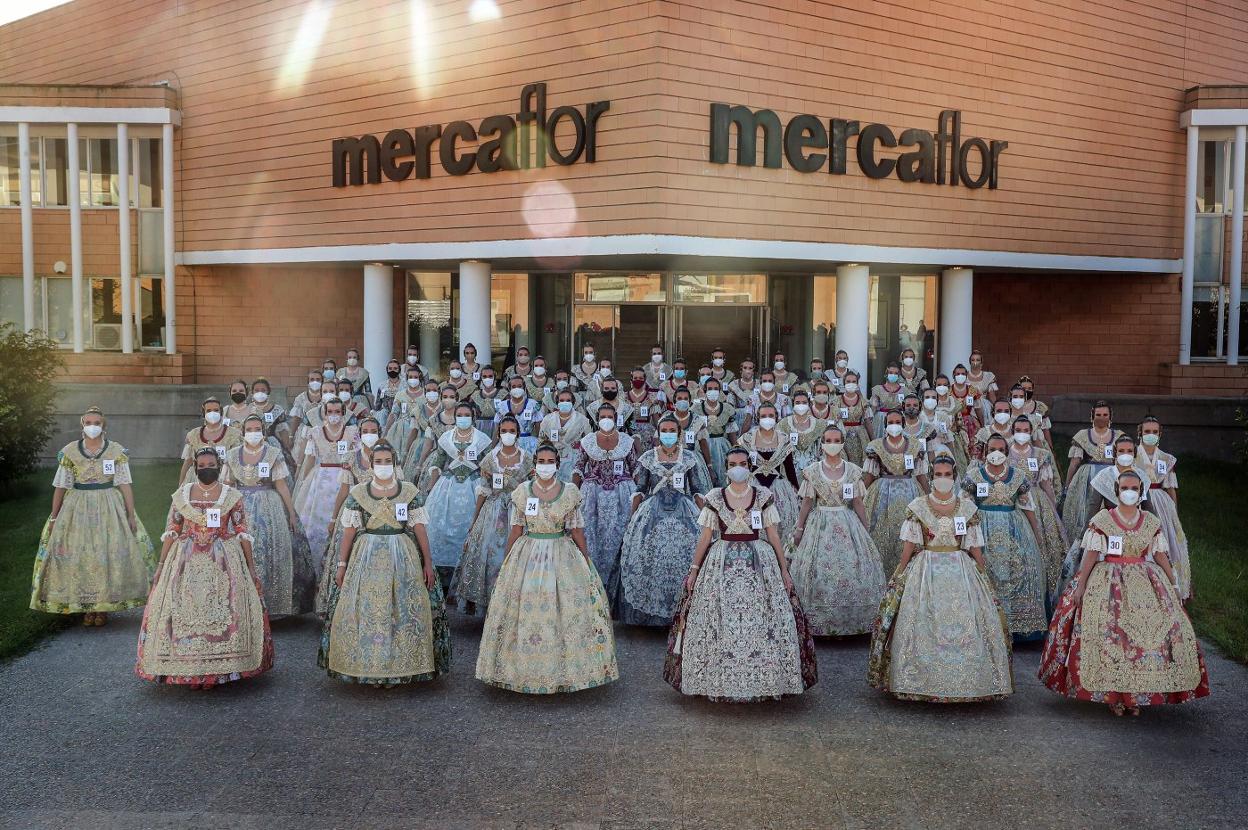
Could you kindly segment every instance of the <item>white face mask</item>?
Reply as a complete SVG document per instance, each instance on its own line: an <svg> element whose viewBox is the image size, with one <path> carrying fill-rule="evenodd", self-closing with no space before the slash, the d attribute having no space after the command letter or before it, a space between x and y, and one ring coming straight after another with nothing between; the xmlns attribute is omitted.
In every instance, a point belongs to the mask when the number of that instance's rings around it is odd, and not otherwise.
<svg viewBox="0 0 1248 830"><path fill-rule="evenodd" d="M616 422L615 418L603 417L598 420L598 425L601 431L609 432L616 428Z"/></svg>
<svg viewBox="0 0 1248 830"><path fill-rule="evenodd" d="M1151 447L1158 446L1160 438L1159 434L1151 433L1142 436L1142 442L1146 445Z"/></svg>
<svg viewBox="0 0 1248 830"><path fill-rule="evenodd" d="M1134 456L1132 454L1122 453L1117 455L1116 459L1119 466L1126 467L1130 466L1134 460Z"/></svg>
<svg viewBox="0 0 1248 830"><path fill-rule="evenodd" d="M855 382L847 382L844 386L845 392L850 393L857 393L859 389L859 384Z"/></svg>
<svg viewBox="0 0 1248 830"><path fill-rule="evenodd" d="M718 367L722 367L725 362L723 358L714 358L712 361L713 366Z"/></svg>
<svg viewBox="0 0 1248 830"><path fill-rule="evenodd" d="M848 368L848 361L843 359L835 361L836 368L840 369L844 369Z"/></svg>
<svg viewBox="0 0 1248 830"><path fill-rule="evenodd" d="M744 466L734 466L727 469L728 476L733 482L738 483L744 482L750 475L748 468Z"/></svg>
<svg viewBox="0 0 1248 830"><path fill-rule="evenodd" d="M489 388L493 387L495 383L495 379L491 376L482 377L481 382L481 386L485 388Z"/></svg>
<svg viewBox="0 0 1248 830"><path fill-rule="evenodd" d="M371 449L375 445L377 444L380 439L380 435L376 433L365 433L360 436L361 443L366 447Z"/></svg>
<svg viewBox="0 0 1248 830"><path fill-rule="evenodd" d="M357 366L359 362L358 358L350 357L346 359L348 366L353 366L351 367Z"/></svg>
<svg viewBox="0 0 1248 830"><path fill-rule="evenodd" d="M759 425L764 430L769 431L775 428L776 424L776 418L768 416L760 418Z"/></svg>
<svg viewBox="0 0 1248 830"><path fill-rule="evenodd" d="M345 391L339 391L338 396L339 400L345 403L350 401L352 396L352 392L343 390Z"/></svg>
<svg viewBox="0 0 1248 830"><path fill-rule="evenodd" d="M1122 490L1119 494L1119 501L1123 504L1130 506L1134 505L1140 500L1140 493L1136 490Z"/></svg>
<svg viewBox="0 0 1248 830"><path fill-rule="evenodd" d="M83 427L83 432L86 437L92 439L98 438L103 433L103 427L100 425L91 424Z"/></svg>
<svg viewBox="0 0 1248 830"><path fill-rule="evenodd" d="M521 387L517 387L510 390L510 396L514 399L519 400L525 396L525 390Z"/></svg>
<svg viewBox="0 0 1248 830"><path fill-rule="evenodd" d="M934 387L937 394L942 397L947 395L949 391L949 386L941 384Z"/></svg>
<svg viewBox="0 0 1248 830"><path fill-rule="evenodd" d="M652 364L657 365L661 364L663 359L663 354L652 354L651 359Z"/></svg>
<svg viewBox="0 0 1248 830"><path fill-rule="evenodd" d="M516 433L510 432L505 433L500 433L500 443L507 447L515 445L518 437Z"/></svg>
<svg viewBox="0 0 1248 830"><path fill-rule="evenodd" d="M995 423L1000 425L1004 425L1010 421L1010 413L1004 412L998 412L993 415Z"/></svg>
<svg viewBox="0 0 1248 830"><path fill-rule="evenodd" d="M889 436L896 437L902 434L904 425L896 423L891 423L885 426L885 431Z"/></svg>
<svg viewBox="0 0 1248 830"><path fill-rule="evenodd" d="M545 366L534 366L532 372L537 377L541 377L546 374L546 370Z"/></svg>
<svg viewBox="0 0 1248 830"><path fill-rule="evenodd" d="M1006 454L999 450L995 450L988 453L986 458L990 465L1000 465L1004 463L1006 459Z"/></svg>
<svg viewBox="0 0 1248 830"><path fill-rule="evenodd" d="M456 368L454 368L449 371L449 376L453 379L457 380L463 377L463 370Z"/></svg>
<svg viewBox="0 0 1248 830"><path fill-rule="evenodd" d="M823 442L822 445L823 452L829 456L834 457L840 455L844 448L844 444L840 442Z"/></svg>
<svg viewBox="0 0 1248 830"><path fill-rule="evenodd" d="M610 366L602 366L598 372L601 377L606 378L610 377L612 373Z"/></svg>
<svg viewBox="0 0 1248 830"><path fill-rule="evenodd" d="M267 392L257 391L253 393L253 400L257 403L263 404L263 403L267 402L269 395Z"/></svg>
<svg viewBox="0 0 1248 830"><path fill-rule="evenodd" d="M1032 439L1031 433L1026 432L1015 432L1013 435L1013 439L1017 444L1024 445L1030 443Z"/></svg>
<svg viewBox="0 0 1248 830"><path fill-rule="evenodd" d="M761 391L769 393L775 390L775 383L770 381L765 381L760 384Z"/></svg>
<svg viewBox="0 0 1248 830"><path fill-rule="evenodd" d="M557 465L550 463L540 463L535 466L535 471L539 479L546 480L553 478L557 470Z"/></svg>
<svg viewBox="0 0 1248 830"><path fill-rule="evenodd" d="M926 410L930 411L934 411L937 406L937 399L933 398L925 398L923 402L923 406Z"/></svg>
<svg viewBox="0 0 1248 830"><path fill-rule="evenodd" d="M406 381L409 388L417 388L420 384L420 378L413 376L409 376Z"/></svg>
<svg viewBox="0 0 1248 830"><path fill-rule="evenodd" d="M716 389L712 389L706 391L705 395L707 399L712 402L717 402L720 397L720 390Z"/></svg>
<svg viewBox="0 0 1248 830"><path fill-rule="evenodd" d="M784 370L785 366L785 361L781 360L778 360L774 362L773 366L776 371L780 371Z"/></svg>
<svg viewBox="0 0 1248 830"><path fill-rule="evenodd" d="M798 403L793 406L793 410L796 414L805 416L808 413L810 408L808 404L802 403Z"/></svg>
<svg viewBox="0 0 1248 830"><path fill-rule="evenodd" d="M334 413L336 414L330 414L326 416L326 420L328 424L335 426L341 424L343 420L343 415Z"/></svg>
<svg viewBox="0 0 1248 830"><path fill-rule="evenodd" d="M418 363L418 355L413 354L409 354L406 358L407 365L414 366Z"/></svg>
<svg viewBox="0 0 1248 830"><path fill-rule="evenodd" d="M1010 399L1011 406L1016 409L1020 409L1026 402L1025 398L1018 397L1014 397Z"/></svg>
<svg viewBox="0 0 1248 830"><path fill-rule="evenodd" d="M965 383L968 377L964 374L958 374L954 376L955 383L960 385Z"/></svg>
<svg viewBox="0 0 1248 830"><path fill-rule="evenodd" d="M430 403L434 403L438 401L440 396L438 392L431 390L424 392L424 397L426 401Z"/></svg>
<svg viewBox="0 0 1248 830"><path fill-rule="evenodd" d="M244 440L248 445L255 446L263 442L264 436L262 432L249 431L244 434Z"/></svg>
<svg viewBox="0 0 1248 830"><path fill-rule="evenodd" d="M384 465L379 464L372 467L375 478L385 481L391 480L394 475L394 465L390 464Z"/></svg>
<svg viewBox="0 0 1248 830"><path fill-rule="evenodd" d="M218 411L210 411L205 413L204 420L210 425L217 425L222 419L222 414Z"/></svg>
<svg viewBox="0 0 1248 830"><path fill-rule="evenodd" d="M915 362L915 358L911 357L905 357L902 361L903 365L907 367L913 366Z"/></svg>
<svg viewBox="0 0 1248 830"><path fill-rule="evenodd" d="M319 392L322 386L322 382L319 380L308 381L308 389L313 392Z"/></svg>
<svg viewBox="0 0 1248 830"><path fill-rule="evenodd" d="M947 494L953 490L956 482L953 478L934 478L931 482L932 488L937 492L941 494Z"/></svg>

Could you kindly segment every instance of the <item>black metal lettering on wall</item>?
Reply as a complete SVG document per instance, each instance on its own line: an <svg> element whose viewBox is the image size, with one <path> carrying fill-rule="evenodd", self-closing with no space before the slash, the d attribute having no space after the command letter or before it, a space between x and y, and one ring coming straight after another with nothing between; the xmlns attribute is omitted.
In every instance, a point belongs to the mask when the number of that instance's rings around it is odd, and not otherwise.
<svg viewBox="0 0 1248 830"><path fill-rule="evenodd" d="M736 127L737 142L735 164L742 166L758 165L758 139L762 132L762 166L780 169L783 157L798 172L814 172L826 166L829 174L847 174L848 140L857 135L856 156L859 168L868 178L881 179L895 174L901 181L997 188L1000 159L1009 142L975 137L961 140L961 111L944 109L939 115L936 133L916 128L905 129L898 137L887 125L832 118L826 127L816 115L795 115L785 126L773 110L752 110L747 106L713 103L710 107L710 162L718 164L729 164L731 128ZM905 150L896 156L881 154L880 148ZM973 160L979 164L976 171L972 166Z"/></svg>
<svg viewBox="0 0 1248 830"><path fill-rule="evenodd" d="M429 179L434 148L445 172L451 175L465 175L475 169L485 173L546 166L548 160L559 165L572 165L579 161L595 162L597 153L597 128L600 117L610 109L610 100L587 103L583 109L573 106L559 106L547 117L545 83L533 83L521 89L517 115L489 115L475 127L465 120L421 126L409 131L400 127L389 131L380 140L374 134L334 139L332 146L332 186L379 184L382 180ZM557 139L561 128L571 133L571 146L561 147ZM475 149L465 149L475 143Z"/></svg>

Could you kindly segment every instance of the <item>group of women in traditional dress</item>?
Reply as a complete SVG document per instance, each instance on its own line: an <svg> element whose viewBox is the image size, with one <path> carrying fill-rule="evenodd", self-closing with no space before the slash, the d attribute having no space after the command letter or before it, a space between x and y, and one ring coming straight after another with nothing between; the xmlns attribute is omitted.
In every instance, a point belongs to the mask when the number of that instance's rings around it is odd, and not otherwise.
<svg viewBox="0 0 1248 830"><path fill-rule="evenodd" d="M575 367L553 371L522 346L501 375L467 344L445 379L432 378L414 347L386 365L386 379L370 378L352 349L343 368L327 360L286 411L265 379L231 384L228 404L209 397L184 442L181 482L172 499L158 560L134 509L127 451L107 437L99 410L84 413L81 437L59 453L52 510L36 558L31 607L103 623L109 611L145 605L136 671L146 679L205 687L261 673L273 664L269 619L317 611L324 619L318 662L332 678L385 687L433 679L450 671L449 605L484 620L475 675L485 683L525 693L569 693L618 678L612 621L669 630L664 678L684 694L739 702L802 693L817 681L814 638L871 635L868 681L898 697L937 701L993 700L1013 693L1012 643L1045 638L1040 678L1061 694L1109 703L1119 714L1208 693L1203 659L1182 605L1191 591L1187 544L1177 513L1176 458L1160 449L1161 423L1149 416L1132 437L1114 429L1109 405L1093 406L1090 427L1074 435L1065 479L1054 461L1047 409L1024 376L1004 396L978 351L949 375L928 376L907 349L868 393L845 351L801 377L778 353L762 373L751 359L730 371L720 349L695 371L683 358L667 364L660 346L622 378L588 346Z"/></svg>

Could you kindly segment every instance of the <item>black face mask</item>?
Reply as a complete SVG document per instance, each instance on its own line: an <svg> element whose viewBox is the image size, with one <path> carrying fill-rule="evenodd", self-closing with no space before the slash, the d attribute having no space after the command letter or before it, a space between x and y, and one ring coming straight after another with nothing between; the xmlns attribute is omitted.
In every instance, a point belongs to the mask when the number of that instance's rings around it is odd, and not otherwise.
<svg viewBox="0 0 1248 830"><path fill-rule="evenodd" d="M240 392L231 393L231 400L235 403L243 403L246 399L246 393Z"/></svg>
<svg viewBox="0 0 1248 830"><path fill-rule="evenodd" d="M611 389L613 390L603 390L603 396L605 400L615 400L618 394L618 390Z"/></svg>
<svg viewBox="0 0 1248 830"><path fill-rule="evenodd" d="M205 485L211 485L217 482L221 470L215 466L210 468L198 468L196 472L197 477L200 482Z"/></svg>
<svg viewBox="0 0 1248 830"><path fill-rule="evenodd" d="M391 378L397 378L399 375L399 370L395 369L387 369L387 376Z"/></svg>
<svg viewBox="0 0 1248 830"><path fill-rule="evenodd" d="M905 416L909 418L917 418L919 414L919 410L914 408L905 408L904 411Z"/></svg>

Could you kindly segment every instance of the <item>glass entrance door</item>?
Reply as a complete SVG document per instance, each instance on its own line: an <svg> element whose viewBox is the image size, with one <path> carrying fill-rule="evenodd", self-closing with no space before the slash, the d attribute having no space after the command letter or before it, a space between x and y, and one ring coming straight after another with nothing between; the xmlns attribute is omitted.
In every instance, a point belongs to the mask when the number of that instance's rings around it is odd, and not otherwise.
<svg viewBox="0 0 1248 830"><path fill-rule="evenodd" d="M578 360L585 346L592 345L597 355L613 360L613 371L618 375L623 375L634 367L648 363L651 349L656 343L663 347L668 342L667 327L669 308L659 305L633 304L627 305L577 305L575 311L573 360Z"/></svg>
<svg viewBox="0 0 1248 830"><path fill-rule="evenodd" d="M758 306L734 306L722 305L716 307L682 306L675 309L678 316L674 327L676 343L675 355L684 357L689 363L691 372L703 363L709 362L712 350L722 348L725 352L726 366L734 372L744 359L760 360L766 351L767 308Z"/></svg>

